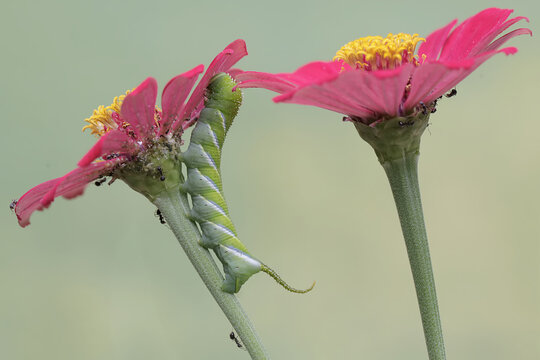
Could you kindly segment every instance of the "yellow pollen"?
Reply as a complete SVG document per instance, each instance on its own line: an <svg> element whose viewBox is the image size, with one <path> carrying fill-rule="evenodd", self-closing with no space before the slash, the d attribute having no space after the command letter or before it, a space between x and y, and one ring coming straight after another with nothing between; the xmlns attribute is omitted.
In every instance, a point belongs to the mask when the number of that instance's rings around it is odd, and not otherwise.
<svg viewBox="0 0 540 360"><path fill-rule="evenodd" d="M112 104L107 107L103 106L99 106L95 111L94 109L92 116L84 120L90 125L84 126L82 130L91 129L91 133L96 135L101 136L113 129L118 128L118 124L112 117L115 112L119 116L122 103L126 95L130 93L129 89L126 94L115 97ZM124 124L125 127L129 124Z"/></svg>
<svg viewBox="0 0 540 360"><path fill-rule="evenodd" d="M414 54L417 44L426 39L419 37L417 33L412 35L401 33L395 35L390 33L386 38L379 36L369 36L352 41L345 45L338 51L333 59L335 61L341 60L347 63L354 68L369 71L373 70L392 69L407 63L412 63L418 66L418 56Z"/></svg>

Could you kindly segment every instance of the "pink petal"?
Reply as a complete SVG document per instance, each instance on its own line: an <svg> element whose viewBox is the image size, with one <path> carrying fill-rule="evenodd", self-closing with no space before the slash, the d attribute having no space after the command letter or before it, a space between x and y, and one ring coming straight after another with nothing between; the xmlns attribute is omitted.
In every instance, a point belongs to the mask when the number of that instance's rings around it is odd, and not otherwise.
<svg viewBox="0 0 540 360"><path fill-rule="evenodd" d="M107 173L119 162L126 159L118 158L112 160L94 163L84 168L77 168L62 177L47 181L31 189L22 196L18 201L16 205L15 210L20 226L24 227L28 225L31 214L37 210L42 210L50 205L56 196L63 196L69 199L82 194L87 184L92 181Z"/></svg>
<svg viewBox="0 0 540 360"><path fill-rule="evenodd" d="M437 30L428 35L425 41L420 46L418 52L419 58L422 63L423 59L424 54L425 56L425 60L436 60L439 55L442 48L447 38L450 31L455 25L458 20L454 20L444 27Z"/></svg>
<svg viewBox="0 0 540 360"><path fill-rule="evenodd" d="M493 36L504 24L504 22L513 11L513 10L493 8L489 8L484 10L473 16L467 19L455 28L448 38L441 52L440 60L456 61L465 58L473 52L477 50L478 45L482 46L486 42L493 40Z"/></svg>
<svg viewBox="0 0 540 360"><path fill-rule="evenodd" d="M497 49L509 40L514 37L520 35L525 35L527 34L532 36L532 32L530 29L524 28L521 28L514 30L502 36L501 37L494 41L488 46L485 49L486 52L490 52L495 50Z"/></svg>
<svg viewBox="0 0 540 360"><path fill-rule="evenodd" d="M132 126L138 139L141 140L148 138L153 134L151 131L154 125L154 117L157 94L157 81L153 78L149 77L144 81L134 90L125 97L121 107L121 118Z"/></svg>
<svg viewBox="0 0 540 360"><path fill-rule="evenodd" d="M444 88L441 86L436 89L429 98L424 101L428 102L442 95L446 92L454 87L460 82L473 72L483 63L493 56L499 53L503 53L506 55L511 55L517 53L517 48L513 47L509 47L498 50L489 52L485 52L478 56L470 60L474 63L469 67L459 76L446 83Z"/></svg>
<svg viewBox="0 0 540 360"><path fill-rule="evenodd" d="M515 36L524 34L528 34L532 35L532 31L528 29L517 29L520 30L525 30L522 32L520 32L510 37L506 38L506 40L499 42L500 39L496 39L499 44L497 47L491 47L491 44L494 39L505 30L519 21L524 20L529 21L529 19L525 17L516 17L505 22L500 26L496 27L489 33L484 36L484 39L476 44L474 51L471 52L471 55L476 55L489 50L486 49L490 46L493 50L500 46L509 39ZM515 30L511 32L512 34ZM502 37L503 39L506 35Z"/></svg>
<svg viewBox="0 0 540 360"><path fill-rule="evenodd" d="M273 74L260 72L249 71L245 72L239 72L232 75L238 83L237 88L262 88L277 92L282 93L292 90L295 86L295 85L281 78L280 78L279 74Z"/></svg>
<svg viewBox="0 0 540 360"><path fill-rule="evenodd" d="M237 68L232 68L227 72L231 77L236 78L236 76L240 74L245 72L244 70Z"/></svg>
<svg viewBox="0 0 540 360"><path fill-rule="evenodd" d="M275 97L273 102L281 102L315 106L340 113L363 118L369 118L374 115L370 110L353 103L344 98L338 89L334 89L332 86L316 85L311 86L306 86L297 91L294 91Z"/></svg>
<svg viewBox="0 0 540 360"><path fill-rule="evenodd" d="M330 76L330 72L325 73L316 71L317 66L310 66L309 69L314 71L303 72L304 77L297 76L293 78L297 81L305 80L306 84L275 98L275 102L297 103L307 105L312 105L349 115L364 118L368 118L378 113L388 114L393 116L398 114L401 101L413 67L410 63L394 70L370 72L352 70L340 72ZM322 80L314 81L317 76Z"/></svg>
<svg viewBox="0 0 540 360"><path fill-rule="evenodd" d="M201 102L191 113L190 119L188 120L183 121L181 125L182 130L185 130L192 126L198 119L202 110L204 109L204 102Z"/></svg>
<svg viewBox="0 0 540 360"><path fill-rule="evenodd" d="M113 130L103 135L98 141L81 159L78 163L78 167L85 167L100 157L107 154L126 155L131 155L137 152L137 146L130 137L120 130Z"/></svg>
<svg viewBox="0 0 540 360"><path fill-rule="evenodd" d="M395 69L375 72L353 71L346 72L346 74L360 74L360 76L353 75L356 79L356 91L349 94L360 104L379 114L384 114L392 116L396 116L400 115L400 108L406 87L414 67L412 64L407 64Z"/></svg>
<svg viewBox="0 0 540 360"><path fill-rule="evenodd" d="M321 83L335 78L344 70L350 70L350 66L342 62L334 61L327 62L319 61L315 61L298 68L294 73L287 73L275 74L282 79L298 85L305 85L313 83Z"/></svg>
<svg viewBox="0 0 540 360"><path fill-rule="evenodd" d="M471 62L464 62L462 66L450 66L446 64L434 62L435 63L425 63L415 69L412 76L410 92L404 106L405 110L409 110L418 105L421 101L427 103L435 99L448 91L452 88L451 84L455 84L455 79L460 78L463 73L474 64Z"/></svg>
<svg viewBox="0 0 540 360"><path fill-rule="evenodd" d="M214 75L222 72L226 72L243 57L247 55L247 50L244 40L238 39L227 46L222 52L217 55L208 67L206 72L203 76L191 95L189 100L184 108L182 117L175 122L172 127L173 131L177 129L181 126L184 119L190 119L192 112L200 106L200 104L204 102L204 93L210 81Z"/></svg>
<svg viewBox="0 0 540 360"><path fill-rule="evenodd" d="M410 109L416 106L421 101L427 104L441 96L453 88L473 72L484 62L496 54L501 53L508 55L514 54L518 49L514 47L509 47L500 50L484 53L480 56L475 57L461 63L461 65L444 63L440 62L421 65L413 74L411 82L411 90L408 98L405 104L405 109Z"/></svg>
<svg viewBox="0 0 540 360"><path fill-rule="evenodd" d="M306 85L312 83L321 83L335 78L341 71L350 69L349 65L345 63L333 61L330 62L316 61L307 64L299 68L294 73L282 73L274 74L261 72L247 71L245 72L234 68L231 75L240 83L237 87L244 88L249 88L260 87L280 93L284 93L292 90L299 85Z"/></svg>
<svg viewBox="0 0 540 360"><path fill-rule="evenodd" d="M198 66L187 72L172 78L165 87L162 94L162 118L160 126L160 135L167 133L170 129L171 124L182 116L185 101L198 77L204 70L204 65L198 65Z"/></svg>

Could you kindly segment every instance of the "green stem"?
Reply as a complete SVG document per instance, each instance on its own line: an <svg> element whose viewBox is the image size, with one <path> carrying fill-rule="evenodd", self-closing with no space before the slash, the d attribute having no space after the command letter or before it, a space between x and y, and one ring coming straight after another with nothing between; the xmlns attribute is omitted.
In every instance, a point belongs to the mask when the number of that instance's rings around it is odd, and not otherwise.
<svg viewBox="0 0 540 360"><path fill-rule="evenodd" d="M177 191L164 191L152 201L159 209L178 240L183 249L212 295L228 319L239 336L252 359L270 359L252 324L244 311L235 295L227 293L221 290L223 278L209 251L199 245L200 233L196 225L185 216L189 211L189 205L186 196Z"/></svg>
<svg viewBox="0 0 540 360"><path fill-rule="evenodd" d="M446 359L444 344L433 274L429 251L427 236L424 221L417 173L418 153L409 153L400 158L382 162L390 183L399 216L416 290L428 352L430 360L442 360Z"/></svg>

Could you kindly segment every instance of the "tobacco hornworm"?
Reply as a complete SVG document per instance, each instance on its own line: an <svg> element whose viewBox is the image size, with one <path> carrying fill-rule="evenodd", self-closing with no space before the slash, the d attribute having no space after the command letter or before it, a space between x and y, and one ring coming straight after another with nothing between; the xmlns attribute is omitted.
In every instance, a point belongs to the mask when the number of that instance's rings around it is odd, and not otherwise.
<svg viewBox="0 0 540 360"><path fill-rule="evenodd" d="M222 290L229 293L236 293L249 278L260 271L266 272L288 291L299 293L304 293L310 291L314 285L305 290L298 290L291 287L282 280L274 271L252 256L238 238L234 225L231 220L226 202L223 195L223 190L220 172L221 152L226 135L238 111L242 98L240 90L232 91L236 83L229 75L223 73L215 76L208 87L204 107L201 111L195 127L192 132L189 147L182 155L182 160L185 164L187 169L187 177L185 183L181 186L181 190L190 194L192 202L191 218L199 224L202 234L201 246L212 249L222 264L225 275L225 279L222 285Z"/></svg>

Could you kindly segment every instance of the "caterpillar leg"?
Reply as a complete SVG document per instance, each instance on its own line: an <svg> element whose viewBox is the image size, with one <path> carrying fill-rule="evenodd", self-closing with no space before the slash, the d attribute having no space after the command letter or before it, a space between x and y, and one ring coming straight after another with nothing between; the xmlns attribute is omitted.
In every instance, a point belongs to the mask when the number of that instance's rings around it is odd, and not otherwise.
<svg viewBox="0 0 540 360"><path fill-rule="evenodd" d="M253 275L262 270L262 263L242 251L230 246L219 244L214 250L217 256L220 260L222 262L225 275L225 279L222 285L222 291L230 293L237 293L245 282Z"/></svg>

